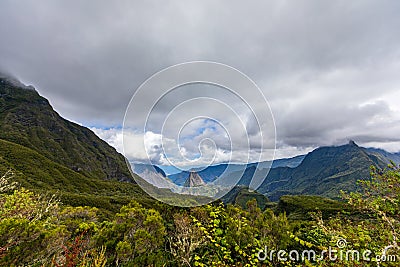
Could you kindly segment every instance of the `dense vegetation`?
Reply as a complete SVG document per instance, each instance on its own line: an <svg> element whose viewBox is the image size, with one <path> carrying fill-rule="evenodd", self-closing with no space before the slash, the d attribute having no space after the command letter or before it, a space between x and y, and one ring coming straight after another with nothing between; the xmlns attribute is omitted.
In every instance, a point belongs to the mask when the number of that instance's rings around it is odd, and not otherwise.
<svg viewBox="0 0 400 267"><path fill-rule="evenodd" d="M386 261L378 262L382 266L397 266L399 248L397 242L400 229L400 169L393 166L383 172L375 168L371 170L372 178L360 182L364 191L358 193L344 194L346 205L320 198L294 197L284 197L275 208L260 209L256 200L248 201L245 208L235 205L225 205L218 203L190 209L173 207L155 202L146 207L134 200L124 205L114 214L107 219L100 219L97 208L88 206L82 207L74 207L62 204L57 195L45 195L33 192L23 188L15 181L15 173L11 170L1 174L0 189L0 266L25 265L46 266L239 266L376 266L376 259L382 259L383 249L387 248L386 255L395 255L397 258L386 257ZM331 261L326 253L320 258L321 252L331 247L338 250L339 242L345 242L345 250L371 251L370 260L338 258ZM315 250L317 256L314 260L300 257L303 250ZM288 254L292 249L300 252L299 260L289 261ZM287 217L286 210L291 217L293 213L309 214L310 218ZM277 251L284 250L287 254L268 256L271 250ZM261 252L267 249L267 255Z"/></svg>

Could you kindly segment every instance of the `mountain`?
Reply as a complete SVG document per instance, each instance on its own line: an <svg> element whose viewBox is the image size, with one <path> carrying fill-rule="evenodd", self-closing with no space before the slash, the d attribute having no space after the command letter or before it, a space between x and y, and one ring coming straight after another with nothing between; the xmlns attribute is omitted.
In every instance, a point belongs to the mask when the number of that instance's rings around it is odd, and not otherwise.
<svg viewBox="0 0 400 267"><path fill-rule="evenodd" d="M396 153L391 153L386 151L382 149L374 148L367 148L365 149L368 154L378 157L380 160L388 164L392 161L393 162L397 165L399 165L400 163L400 152Z"/></svg>
<svg viewBox="0 0 400 267"><path fill-rule="evenodd" d="M56 194L57 198L63 203L74 206L90 206L99 208L100 215L106 217L119 210L121 206L129 203L132 199L136 199L140 203L145 206L154 205L155 201L150 197L136 184L111 180L104 180L95 178L87 177L47 158L36 151L20 145L0 139L0 176L10 170L14 173L13 180L19 183L19 185L29 189L46 195Z"/></svg>
<svg viewBox="0 0 400 267"><path fill-rule="evenodd" d="M74 206L88 206L97 207L106 216L119 210L120 207L134 199L146 207L154 206L157 201L143 191L144 187L149 194L160 196L174 203L185 206L201 203L209 203L211 199L201 196L193 197L174 193L169 189L155 187L147 180L135 175L131 175L125 158L112 147L98 137L90 130L77 124L64 119L57 114L46 99L39 95L33 87L24 85L14 78L0 74L0 176L10 170L15 174L13 178L22 186L34 191L51 194L56 194L63 203ZM165 176L163 170L151 167L158 176L153 178L161 178L167 183L171 183ZM139 166L143 170L147 168L143 166Z"/></svg>
<svg viewBox="0 0 400 267"><path fill-rule="evenodd" d="M243 164L221 164L209 166L205 168L194 168L203 179L206 183L210 183L223 175L228 175L233 172L239 171L243 171L247 168L258 165L257 167L260 168L267 167L271 166L271 162L265 161L266 162ZM299 165L302 161L306 155L300 155L292 158L277 159L272 162L272 168L283 167L295 167ZM183 171L181 172L172 174L168 176L171 181L178 185L183 185L185 181L189 174L189 171ZM243 182L240 183L243 184Z"/></svg>
<svg viewBox="0 0 400 267"><path fill-rule="evenodd" d="M52 108L47 99L43 98L32 86L26 86L19 82L15 79L3 74L0 77L0 138L31 149L51 160L87 177L103 179L123 181L133 181L124 157L104 141L99 138L90 130L77 124L64 119L56 112Z"/></svg>
<svg viewBox="0 0 400 267"><path fill-rule="evenodd" d="M222 174L223 174L226 169L228 166L228 164L218 164L220 165L209 166L206 168L201 168L193 169L203 178L204 182L208 183L213 181ZM183 186L187 178L190 174L190 171L181 171L183 172L176 173L168 176L169 179L176 184L179 185ZM232 167L236 166L237 165L233 164Z"/></svg>
<svg viewBox="0 0 400 267"><path fill-rule="evenodd" d="M200 175L195 171L190 171L190 173L186 180L184 184L184 187L194 187L201 186L205 185L205 183Z"/></svg>
<svg viewBox="0 0 400 267"><path fill-rule="evenodd" d="M269 172L263 183L256 190L265 195L272 201L277 201L282 195L313 195L326 197L336 199L340 198L340 191L353 191L358 190L357 181L361 179L367 179L370 177L369 172L369 167L373 165L383 169L392 161L399 165L400 161L400 153L390 153L381 149L359 147L354 141L350 141L348 144L340 146L330 146L318 148L308 154L286 159L280 159L273 162ZM264 168L268 168L267 162L261 162L244 165L236 164L222 164L200 169L199 173L206 183L212 182L218 177L224 176L241 177L237 185L240 186L249 186L252 178L255 173ZM183 184L188 175L188 171L168 176L174 183ZM228 165L230 172L228 172Z"/></svg>
<svg viewBox="0 0 400 267"><path fill-rule="evenodd" d="M300 165L294 168L284 167L275 168L271 169L262 185L256 190L265 194L272 200L276 201L283 195L317 195L332 198L338 198L341 190L348 191L353 191L357 190L357 181L360 179L369 179L369 167L372 165L383 168L387 165L382 159L370 153L365 149L350 141L348 144L340 146L322 147L318 148L306 155L304 159Z"/></svg>
<svg viewBox="0 0 400 267"><path fill-rule="evenodd" d="M167 177L164 171L160 168L155 165L146 164L134 163L130 163L133 172L139 175L146 172L154 172L160 175L165 178Z"/></svg>
<svg viewBox="0 0 400 267"><path fill-rule="evenodd" d="M358 190L357 181L361 179L369 179L369 166L376 166L380 168L385 168L390 161L394 161L396 164L400 164L400 153L390 153L381 149L359 147L355 142L351 141L348 144L340 146L330 146L318 148L306 155L302 155L288 159L282 159L274 161L270 170L265 180L257 189L257 191L264 194L272 201L277 201L282 195L313 195L326 197L336 199L340 198L340 191L353 191ZM255 172L267 167L262 161L257 167L256 163L245 165L234 164L230 166L231 172L226 172L229 164L222 164L208 167L200 170L199 175L207 177L203 180L207 183L214 180L209 177L217 177L223 174L224 175L235 177L242 177L236 185L248 187ZM188 175L187 171L181 173L169 176L173 182L182 183Z"/></svg>
<svg viewBox="0 0 400 267"><path fill-rule="evenodd" d="M300 155L290 158L285 158L274 160L272 164L272 168L283 167L289 167L294 168L300 165L301 163L304 159L306 155Z"/></svg>
<svg viewBox="0 0 400 267"><path fill-rule="evenodd" d="M173 184L168 178L163 170L155 165L145 164L130 163L133 172L138 175L146 181L152 185L159 188L172 188L170 187L174 185Z"/></svg>
<svg viewBox="0 0 400 267"><path fill-rule="evenodd" d="M52 108L47 100L39 95L33 87L24 85L14 78L0 74L0 175L10 170L14 173L13 179L25 188L47 194L56 194L63 203L75 206L89 206L98 207L105 216L118 210L121 205L128 203L134 198L145 206L153 205L155 201L146 194L134 181L125 162L125 158L113 148L99 138L91 130L61 118Z"/></svg>
<svg viewBox="0 0 400 267"><path fill-rule="evenodd" d="M246 208L246 205L249 200L256 199L258 206L262 209L264 209L269 201L267 197L264 195L255 191L251 190L246 186L242 185L238 185L234 187L224 196L220 199L225 203L236 204L242 207L242 208Z"/></svg>

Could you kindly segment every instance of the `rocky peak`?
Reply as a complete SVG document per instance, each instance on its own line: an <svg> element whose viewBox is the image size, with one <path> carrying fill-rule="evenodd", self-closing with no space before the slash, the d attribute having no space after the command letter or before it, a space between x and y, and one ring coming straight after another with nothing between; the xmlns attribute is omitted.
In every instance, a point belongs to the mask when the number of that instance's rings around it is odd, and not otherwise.
<svg viewBox="0 0 400 267"><path fill-rule="evenodd" d="M192 170L191 172L190 170L189 176L186 180L184 184L184 187L193 187L202 186L206 185L204 181L201 177L197 172Z"/></svg>
<svg viewBox="0 0 400 267"><path fill-rule="evenodd" d="M356 141L350 140L349 141L348 145L351 146L359 147L358 146L355 142Z"/></svg>
<svg viewBox="0 0 400 267"><path fill-rule="evenodd" d="M15 77L13 76L0 71L0 83L7 83L15 87L16 87L28 90L36 91L34 87L31 85L26 85L24 84Z"/></svg>

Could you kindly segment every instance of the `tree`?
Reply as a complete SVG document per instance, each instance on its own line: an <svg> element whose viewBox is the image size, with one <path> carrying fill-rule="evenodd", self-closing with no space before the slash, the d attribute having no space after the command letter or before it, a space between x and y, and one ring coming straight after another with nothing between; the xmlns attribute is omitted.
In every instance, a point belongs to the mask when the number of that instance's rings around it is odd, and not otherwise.
<svg viewBox="0 0 400 267"><path fill-rule="evenodd" d="M115 264L124 263L148 265L163 261L161 250L163 248L166 232L163 219L157 210L143 208L137 201L133 201L127 205L121 207L120 212L115 215L115 219L111 222L103 222L95 237L97 245L106 245L110 259L114 259Z"/></svg>
<svg viewBox="0 0 400 267"><path fill-rule="evenodd" d="M0 195L0 265L27 264L34 262L40 262L44 263L49 262L54 255L59 255L62 251L62 247L68 237L68 233L63 225L58 225L56 217L59 210L59 203L53 198L46 198L22 188L23 189L15 190L11 195Z"/></svg>
<svg viewBox="0 0 400 267"><path fill-rule="evenodd" d="M386 170L381 170L375 167L371 167L371 179L358 181L362 187L362 191L343 195L353 207L363 214L371 218L374 224L380 226L378 228L367 226L366 232L368 232L372 229L376 229L375 234L379 234L379 238L373 239L377 242L376 247L381 247L381 253L387 253L390 251L398 253L400 252L399 240L400 234L400 168L392 162Z"/></svg>
<svg viewBox="0 0 400 267"><path fill-rule="evenodd" d="M168 239L169 246L169 250L176 260L179 266L190 266L194 255L194 251L203 244L205 240L199 227L195 223L192 218L185 213L176 213L173 217L174 225L174 229Z"/></svg>

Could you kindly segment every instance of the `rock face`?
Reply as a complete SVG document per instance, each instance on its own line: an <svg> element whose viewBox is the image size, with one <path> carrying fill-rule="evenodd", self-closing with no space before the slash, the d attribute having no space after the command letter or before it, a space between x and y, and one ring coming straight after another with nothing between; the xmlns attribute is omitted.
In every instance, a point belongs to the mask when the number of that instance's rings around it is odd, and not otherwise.
<svg viewBox="0 0 400 267"><path fill-rule="evenodd" d="M186 180L184 184L184 187L195 187L207 185L205 183L198 173L194 171L190 171L189 177Z"/></svg>
<svg viewBox="0 0 400 267"><path fill-rule="evenodd" d="M6 77L0 73L0 139L24 146L35 151L49 159L87 177L123 181L133 181L124 157L120 154L112 147L98 137L89 129L64 119L56 112L52 108L48 100L38 94L32 87L26 86L14 78Z"/></svg>

